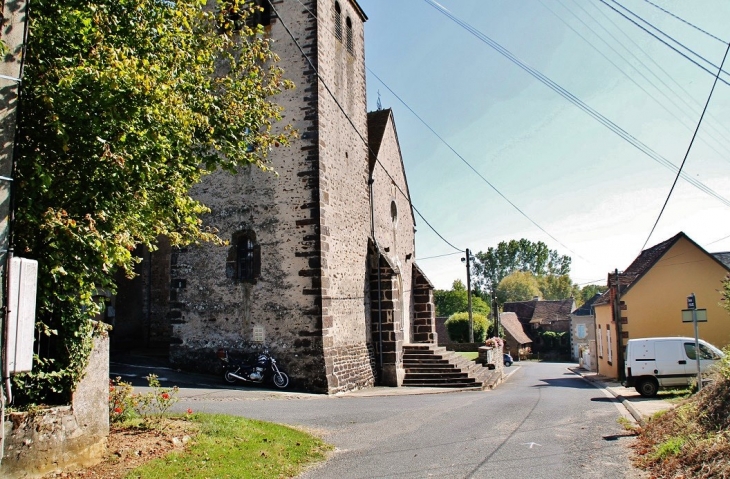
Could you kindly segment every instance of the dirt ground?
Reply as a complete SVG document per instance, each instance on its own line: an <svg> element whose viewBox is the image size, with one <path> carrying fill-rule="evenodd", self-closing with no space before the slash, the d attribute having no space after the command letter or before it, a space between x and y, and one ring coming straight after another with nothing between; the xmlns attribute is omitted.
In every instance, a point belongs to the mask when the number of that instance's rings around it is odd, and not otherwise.
<svg viewBox="0 0 730 479"><path fill-rule="evenodd" d="M98 464L91 467L60 472L50 473L42 479L75 478L94 478L115 479L122 478L131 470L153 459L163 457L167 454L176 450L182 450L185 445L195 433L195 424L185 420L170 420L163 430L149 429L145 430L111 428L108 440L106 457Z"/></svg>

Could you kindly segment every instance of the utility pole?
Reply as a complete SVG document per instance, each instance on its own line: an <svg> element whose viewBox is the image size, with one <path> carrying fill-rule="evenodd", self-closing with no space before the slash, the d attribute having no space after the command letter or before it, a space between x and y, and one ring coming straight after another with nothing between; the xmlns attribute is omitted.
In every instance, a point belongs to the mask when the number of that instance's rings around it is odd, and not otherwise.
<svg viewBox="0 0 730 479"><path fill-rule="evenodd" d="M469 249L467 247L466 251L466 257L461 259L463 263L464 261L466 265L467 275L467 288L468 308L469 330L469 342L474 343L473 325L472 304L472 300L470 266L470 258L471 254Z"/></svg>
<svg viewBox="0 0 730 479"><path fill-rule="evenodd" d="M620 277L618 269L615 269L616 294L615 297L615 314L614 318L616 323L617 347L617 363L619 380L625 380L623 344L623 335L621 305Z"/></svg>

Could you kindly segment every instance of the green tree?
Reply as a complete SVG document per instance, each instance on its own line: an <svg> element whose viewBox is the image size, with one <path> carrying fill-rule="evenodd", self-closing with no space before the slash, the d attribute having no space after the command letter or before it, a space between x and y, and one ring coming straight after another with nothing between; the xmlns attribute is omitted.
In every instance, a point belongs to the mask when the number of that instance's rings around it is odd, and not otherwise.
<svg viewBox="0 0 730 479"><path fill-rule="evenodd" d="M569 274L571 261L569 256L561 255L555 250L549 249L545 243L539 241L535 243L523 238L519 240L511 240L507 242L500 242L496 248L490 246L485 253L481 251L476 253L473 265L474 277L480 289L487 291L493 291L503 278L516 271L531 272L534 276L553 275L561 276Z"/></svg>
<svg viewBox="0 0 730 479"><path fill-rule="evenodd" d="M497 299L500 305L507 302L522 301L527 301L541 295L541 292L537 278L531 272L515 271L501 280L496 289L496 293Z"/></svg>
<svg viewBox="0 0 730 479"><path fill-rule="evenodd" d="M468 297L466 288L462 281L457 279L453 283L452 290L434 290L434 299L437 316L449 316L459 312L468 312ZM488 317L490 310L489 305L479 297L472 293L472 312L482 314Z"/></svg>
<svg viewBox="0 0 730 479"><path fill-rule="evenodd" d="M464 312L452 314L445 324L449 337L453 342L466 343L469 341L469 328L468 313ZM486 337L486 333L491 324L485 315L477 313L472 315L474 341L478 343L484 342Z"/></svg>
<svg viewBox="0 0 730 479"><path fill-rule="evenodd" d="M609 289L607 286L598 285L590 284L583 287L580 291L580 297L582 301L581 304L585 303L597 294L602 294Z"/></svg>
<svg viewBox="0 0 730 479"><path fill-rule="evenodd" d="M570 275L556 275L548 274L537 278L538 284L544 300L560 300L567 299L571 297L578 298L580 294L580 290L578 286L573 284L569 276Z"/></svg>
<svg viewBox="0 0 730 479"><path fill-rule="evenodd" d="M67 400L91 351L92 322L101 307L95 296L100 291L114 292L114 273L119 267L132 276L136 248L141 245L154 250L157 237L166 235L174 246L203 241L221 242L214 231L203 226L200 217L209 210L187 194L190 188L217 167L233 173L250 165L269 170L266 158L269 149L286 143L293 132L287 127L272 128L283 111L270 98L293 85L284 79L261 26L254 30L239 22L234 30L231 20L247 17L242 0L230 0L209 11L199 0L34 0L31 5L26 69L20 99L16 162L16 216L13 239L16 254L40 261L37 324L42 342L33 373L18 378L19 401L59 403Z"/></svg>

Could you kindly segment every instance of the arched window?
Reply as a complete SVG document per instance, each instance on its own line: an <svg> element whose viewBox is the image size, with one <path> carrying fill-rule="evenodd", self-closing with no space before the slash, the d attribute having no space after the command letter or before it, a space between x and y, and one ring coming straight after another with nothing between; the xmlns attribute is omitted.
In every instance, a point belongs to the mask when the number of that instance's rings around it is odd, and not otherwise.
<svg viewBox="0 0 730 479"><path fill-rule="evenodd" d="M339 2L335 1L334 6L334 14L335 32L335 36L338 41L342 42L342 31L341 8Z"/></svg>
<svg viewBox="0 0 730 479"><path fill-rule="evenodd" d="M348 16L346 20L347 34L346 43L347 49L350 54L354 55L353 35L352 28L352 22L351 20Z"/></svg>
<svg viewBox="0 0 730 479"><path fill-rule="evenodd" d="M254 283L260 275L261 269L260 246L257 244L255 235L252 231L247 231L234 235L235 251L235 277L236 281Z"/></svg>

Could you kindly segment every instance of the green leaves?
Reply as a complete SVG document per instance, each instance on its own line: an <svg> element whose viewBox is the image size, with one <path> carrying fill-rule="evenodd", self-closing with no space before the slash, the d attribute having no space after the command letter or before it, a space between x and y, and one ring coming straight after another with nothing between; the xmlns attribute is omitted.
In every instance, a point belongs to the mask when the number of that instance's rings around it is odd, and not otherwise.
<svg viewBox="0 0 730 479"><path fill-rule="evenodd" d="M132 276L138 246L153 248L158 236L167 236L173 245L221 240L202 226L201 216L209 210L187 194L191 187L216 168L234 171L249 163L267 169L267 153L273 145L286 145L293 132L289 126L275 126L283 111L270 99L291 85L277 67L267 39L247 27L232 34L218 34L217 11L206 10L200 0L165 2L158 0L35 0L31 5L29 39L18 129L17 180L17 208L14 240L17 253L40 261L39 319L44 326L58 331L58 339L46 348L38 370L28 381L54 377L70 392L90 347L89 322L101 308L95 299L99 291L113 292L117 268Z"/></svg>

